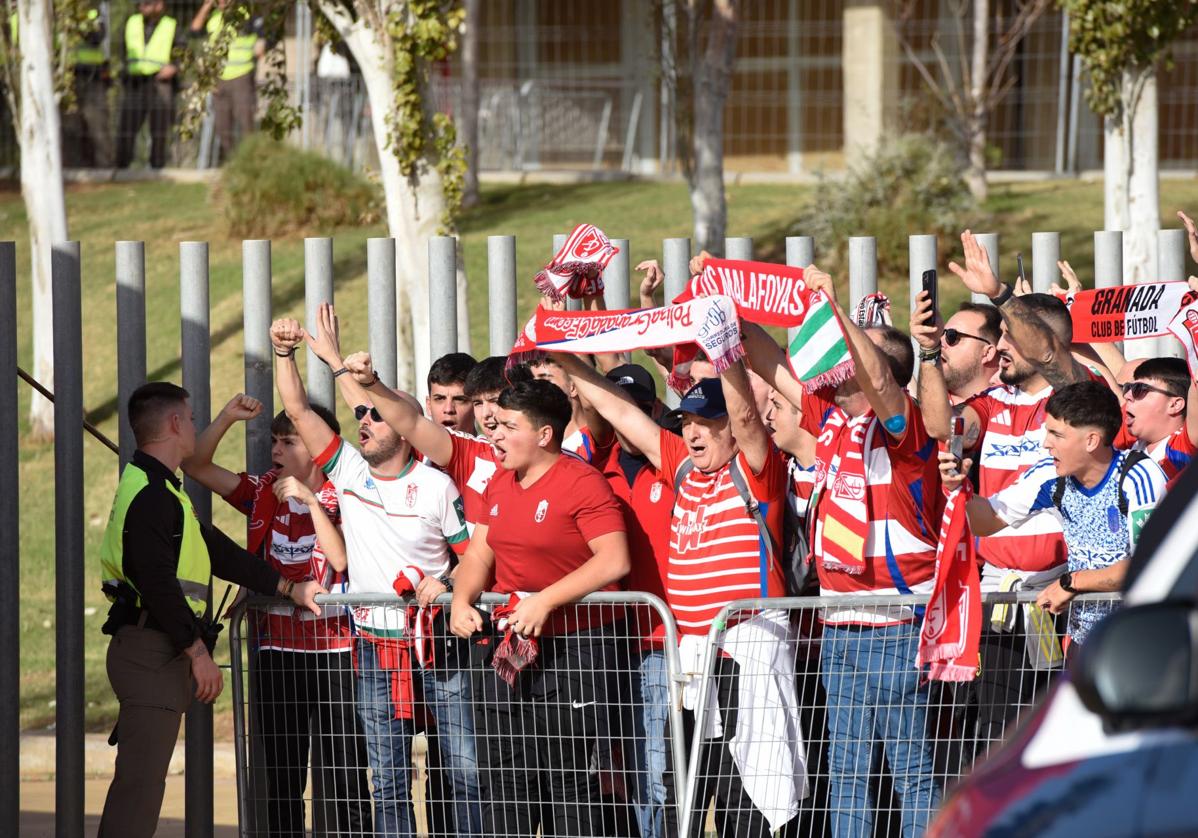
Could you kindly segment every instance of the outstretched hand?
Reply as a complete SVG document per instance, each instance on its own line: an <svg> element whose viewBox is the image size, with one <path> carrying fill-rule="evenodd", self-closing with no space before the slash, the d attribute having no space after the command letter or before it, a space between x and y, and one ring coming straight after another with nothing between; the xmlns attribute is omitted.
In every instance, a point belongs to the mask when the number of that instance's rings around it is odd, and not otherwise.
<svg viewBox="0 0 1198 838"><path fill-rule="evenodd" d="M1001 289L1001 284L993 272L986 249L978 243L975 235L967 229L961 236L964 254L964 269L954 261L949 261L949 269L960 278L970 291L992 298L998 295Z"/></svg>
<svg viewBox="0 0 1198 838"><path fill-rule="evenodd" d="M341 361L341 356L339 340L339 322L332 303L320 303L317 314L317 326L315 335L305 332L305 339L309 347L317 357L327 365L333 367L339 365Z"/></svg>
<svg viewBox="0 0 1198 838"><path fill-rule="evenodd" d="M1198 262L1198 226L1196 226L1195 221L1182 211L1178 210L1177 214L1186 229L1191 257L1196 262Z"/></svg>
<svg viewBox="0 0 1198 838"><path fill-rule="evenodd" d="M1064 287L1054 283L1051 289L1052 293L1059 295L1072 295L1082 290L1082 285L1075 272L1067 260L1058 260L1057 265L1062 275L1063 281L1066 283Z"/></svg>
<svg viewBox="0 0 1198 838"><path fill-rule="evenodd" d="M640 306L644 308L656 307L655 294L657 290L664 283L664 274L657 260L646 260L637 264L635 269L646 273L641 282L639 290Z"/></svg>

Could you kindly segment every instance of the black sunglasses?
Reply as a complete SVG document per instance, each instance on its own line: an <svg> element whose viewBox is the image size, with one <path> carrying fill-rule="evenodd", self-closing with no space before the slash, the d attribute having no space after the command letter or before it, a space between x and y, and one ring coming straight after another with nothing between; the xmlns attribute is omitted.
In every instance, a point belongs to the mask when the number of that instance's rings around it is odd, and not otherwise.
<svg viewBox="0 0 1198 838"><path fill-rule="evenodd" d="M992 342L980 336L963 332L953 328L945 328L943 335L946 345L951 347L957 345L962 338L972 338L991 346Z"/></svg>
<svg viewBox="0 0 1198 838"><path fill-rule="evenodd" d="M369 407L365 405L357 405L354 409L354 415L356 420L360 421L369 413L373 422L383 422L382 417L376 407Z"/></svg>
<svg viewBox="0 0 1198 838"><path fill-rule="evenodd" d="M1135 400L1139 400L1144 398L1151 392L1159 393L1171 398L1180 396L1163 389L1153 386L1145 382L1140 381L1126 382L1122 386L1122 391L1125 397Z"/></svg>

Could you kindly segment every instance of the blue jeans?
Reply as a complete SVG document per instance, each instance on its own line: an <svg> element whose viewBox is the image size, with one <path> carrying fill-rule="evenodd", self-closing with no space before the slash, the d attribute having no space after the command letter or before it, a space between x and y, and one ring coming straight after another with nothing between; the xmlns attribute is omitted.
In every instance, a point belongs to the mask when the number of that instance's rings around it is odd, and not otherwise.
<svg viewBox="0 0 1198 838"><path fill-rule="evenodd" d="M412 780L411 753L415 724L411 719L396 719L391 689L392 674L379 666L375 647L369 640L359 639L357 644L358 660L358 713L366 740L368 761L372 772L372 790L376 834L388 836L415 836L416 823L411 797ZM422 690L437 722L438 745L449 776L452 791L457 835L481 835L481 808L472 714L470 708L470 673L465 671L429 673L414 665L412 674L414 690Z"/></svg>
<svg viewBox="0 0 1198 838"><path fill-rule="evenodd" d="M875 628L825 626L822 644L822 676L827 694L829 735L829 807L833 835L837 838L866 838L873 835L874 802L869 794L873 746L881 740L901 805L901 834L906 838L921 835L927 828L942 793L933 776L933 755L926 728L927 688L919 686L920 674L914 665L920 627L915 623Z"/></svg>
<svg viewBox="0 0 1198 838"><path fill-rule="evenodd" d="M667 665L664 650L656 649L643 651L639 665L640 693L634 700L633 712L635 740L633 754L635 776L636 814L641 838L663 838L667 835L666 816L666 773L670 757L667 741L669 697Z"/></svg>

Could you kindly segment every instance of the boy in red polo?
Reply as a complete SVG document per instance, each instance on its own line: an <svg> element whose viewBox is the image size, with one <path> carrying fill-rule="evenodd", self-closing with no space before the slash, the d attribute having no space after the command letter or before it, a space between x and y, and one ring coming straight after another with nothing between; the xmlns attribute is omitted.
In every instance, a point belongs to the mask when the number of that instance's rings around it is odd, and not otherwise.
<svg viewBox="0 0 1198 838"><path fill-rule="evenodd" d="M513 595L505 621L495 617L503 639L475 647L481 659L475 670L474 688L480 771L490 795L484 805L484 832L500 835L585 835L600 834L605 820L598 777L590 765L614 690L611 682L618 655L611 608L573 608L569 604L596 590L614 590L630 566L623 516L605 479L593 468L561 450L562 436L573 412L565 393L547 381L528 381L506 388L498 399L497 427L491 435L500 468L484 491L485 508L457 574L451 613L452 632L463 638L478 637L488 621L471 605L485 589Z"/></svg>

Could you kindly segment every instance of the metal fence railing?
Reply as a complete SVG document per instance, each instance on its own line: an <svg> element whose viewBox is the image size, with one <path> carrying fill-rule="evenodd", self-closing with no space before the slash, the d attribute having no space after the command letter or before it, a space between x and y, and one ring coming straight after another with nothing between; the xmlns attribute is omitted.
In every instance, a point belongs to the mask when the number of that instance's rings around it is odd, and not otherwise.
<svg viewBox="0 0 1198 838"><path fill-rule="evenodd" d="M646 593L597 594L563 610L533 651L505 633L501 612L507 596L483 595L486 630L467 642L448 632L448 594L425 611L391 594L327 596L323 618L295 621L292 605L257 599L238 607L231 622L232 680L241 836L328 834L693 836L755 834L798 836L917 834L927 827L946 788L1007 734L1063 670L1069 621L1035 608L1033 591L985 595L980 675L967 683L926 682L914 665L920 621L888 626L834 625L837 609L902 606L920 612L925 596L740 600L726 607L707 637L679 637L665 604ZM1079 596L1074 608L1109 609L1117 594ZM660 624L658 646L646 640Z"/></svg>

